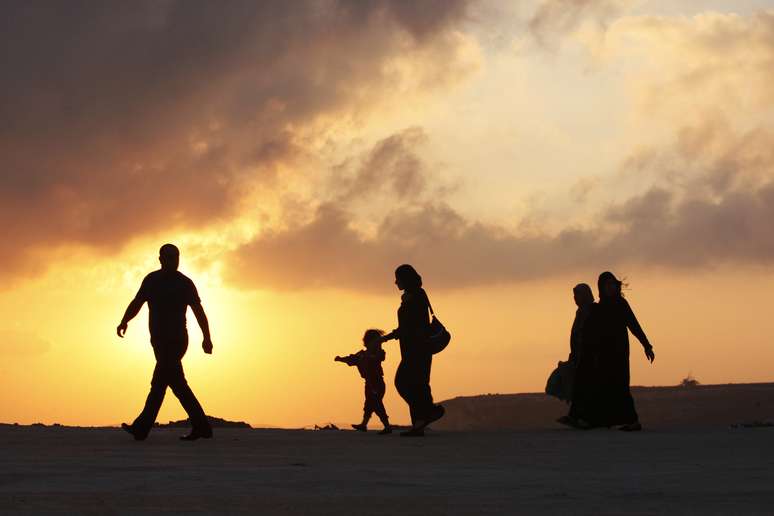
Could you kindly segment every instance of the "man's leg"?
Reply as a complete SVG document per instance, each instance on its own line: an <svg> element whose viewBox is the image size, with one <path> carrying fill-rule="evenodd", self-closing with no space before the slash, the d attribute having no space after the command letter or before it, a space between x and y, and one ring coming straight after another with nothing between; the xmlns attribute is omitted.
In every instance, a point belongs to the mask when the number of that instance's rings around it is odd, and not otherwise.
<svg viewBox="0 0 774 516"><path fill-rule="evenodd" d="M170 373L169 385L188 415L194 431L198 432L204 436L210 436L213 432L202 408L186 381L181 361L177 361L170 365L169 375Z"/></svg>
<svg viewBox="0 0 774 516"><path fill-rule="evenodd" d="M151 382L151 388L142 411L132 424L133 433L137 439L143 439L147 437L155 421L163 401L168 383L168 371L163 362L157 362L153 374Z"/></svg>

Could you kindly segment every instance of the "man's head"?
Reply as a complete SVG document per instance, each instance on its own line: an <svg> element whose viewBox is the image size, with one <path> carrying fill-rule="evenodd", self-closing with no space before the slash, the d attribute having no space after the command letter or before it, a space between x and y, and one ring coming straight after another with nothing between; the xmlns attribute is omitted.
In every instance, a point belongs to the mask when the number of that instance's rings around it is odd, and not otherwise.
<svg viewBox="0 0 774 516"><path fill-rule="evenodd" d="M167 243L160 248L159 255L159 261L163 270L177 270L179 265L179 259L180 253L178 248L174 244Z"/></svg>

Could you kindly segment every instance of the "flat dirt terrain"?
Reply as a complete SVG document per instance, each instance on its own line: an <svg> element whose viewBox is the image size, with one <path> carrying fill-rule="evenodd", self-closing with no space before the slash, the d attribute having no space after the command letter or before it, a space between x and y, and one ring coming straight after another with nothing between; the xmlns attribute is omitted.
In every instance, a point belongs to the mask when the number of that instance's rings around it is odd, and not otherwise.
<svg viewBox="0 0 774 516"><path fill-rule="evenodd" d="M774 428L736 428L650 429L635 435L607 429L582 432L559 428L506 431L436 431L421 440L344 431L317 431L220 429L212 441L178 442L181 429L156 430L146 442L136 443L119 429L1 426L2 467L0 471L0 514L158 514L231 513L311 515L553 514L774 514Z"/></svg>

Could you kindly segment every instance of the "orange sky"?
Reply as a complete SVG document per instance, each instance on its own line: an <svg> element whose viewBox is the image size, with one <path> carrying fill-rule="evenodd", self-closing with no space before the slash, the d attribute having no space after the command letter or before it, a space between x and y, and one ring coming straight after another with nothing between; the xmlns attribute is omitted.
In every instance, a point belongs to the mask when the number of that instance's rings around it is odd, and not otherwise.
<svg viewBox="0 0 774 516"><path fill-rule="evenodd" d="M449 349L435 359L432 384L436 399L492 392L540 391L555 362L566 357L574 307L570 288L608 268L631 282L628 298L656 349L656 363L648 365L635 344L631 372L636 385L670 385L691 373L704 383L769 381L774 329L767 297L774 283L774 243L769 226L774 210L773 11L763 2L632 2L547 0L506 7L500 2L448 1L417 6L386 2L311 2L307 9L289 9L282 2L238 5L137 4L135 9L93 5L74 17L53 7L6 7L14 26L0 35L4 45L20 49L2 62L14 77L0 86L0 112L11 122L0 133L0 148L8 163L0 179L0 216L8 229L0 248L0 378L0 421L98 425L132 420L144 402L153 365L145 308L121 341L114 329L145 274L156 267L157 247L170 240L182 248L181 270L196 282L212 325L215 353L203 355L194 317L185 374L209 414L257 424L299 426L360 418L362 382L355 370L332 362L334 355L355 352L364 328L394 328L399 296L391 282L394 266L409 261L422 273L434 306L455 337ZM399 357L396 343L386 344L387 408L397 423L409 418L391 383ZM170 393L158 419L182 418L184 413Z"/></svg>

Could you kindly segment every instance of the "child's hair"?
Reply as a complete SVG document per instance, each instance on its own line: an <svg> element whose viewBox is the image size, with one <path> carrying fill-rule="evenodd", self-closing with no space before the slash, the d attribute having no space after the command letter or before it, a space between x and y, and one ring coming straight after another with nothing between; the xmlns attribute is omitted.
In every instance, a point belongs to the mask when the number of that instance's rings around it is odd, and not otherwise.
<svg viewBox="0 0 774 516"><path fill-rule="evenodd" d="M371 342L376 339L381 337L386 333L380 329L369 329L364 332L363 338L363 342L367 344L367 343Z"/></svg>

